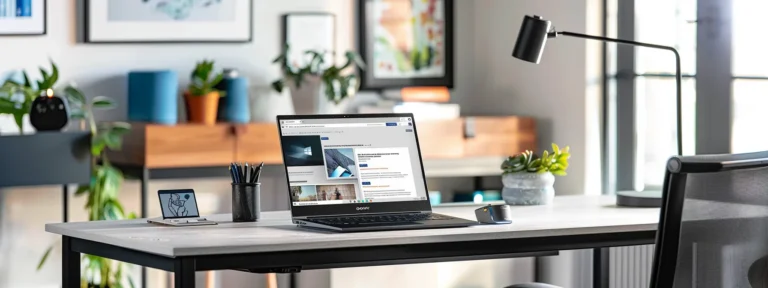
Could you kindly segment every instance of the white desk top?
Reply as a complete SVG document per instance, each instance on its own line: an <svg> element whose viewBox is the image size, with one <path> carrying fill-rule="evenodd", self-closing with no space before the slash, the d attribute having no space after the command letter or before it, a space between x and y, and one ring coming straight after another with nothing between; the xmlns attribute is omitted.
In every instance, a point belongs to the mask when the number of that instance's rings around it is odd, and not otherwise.
<svg viewBox="0 0 768 288"><path fill-rule="evenodd" d="M514 223L509 225L487 225L463 228L393 231L381 232L337 233L303 229L292 225L288 211L262 213L262 219L255 223L232 223L230 214L216 215L207 218L218 221L220 225L191 227L172 227L149 224L144 220L109 221L46 224L47 232L98 242L169 257L200 255L245 253L298 250L341 248L370 246L449 242L495 239L590 234L656 230L660 210L652 208L620 208L615 206L615 198L608 196L565 196L556 198L552 206L537 206L513 207L512 211ZM435 212L475 220L473 211L477 206L435 208Z"/></svg>

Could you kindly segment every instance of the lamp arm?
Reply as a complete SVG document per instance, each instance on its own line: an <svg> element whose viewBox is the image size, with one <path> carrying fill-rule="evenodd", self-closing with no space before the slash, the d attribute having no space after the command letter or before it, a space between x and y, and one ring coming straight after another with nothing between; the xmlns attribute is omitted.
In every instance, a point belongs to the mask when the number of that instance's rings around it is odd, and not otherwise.
<svg viewBox="0 0 768 288"><path fill-rule="evenodd" d="M548 38L554 38L560 35L594 40L617 43L620 44L645 47L665 50L673 52L676 58L676 63L677 109L677 139L678 137L677 146L678 154L683 156L682 115L682 83L681 60L680 56L677 50L672 47L639 42L626 40L603 37L563 31L553 31L548 33Z"/></svg>

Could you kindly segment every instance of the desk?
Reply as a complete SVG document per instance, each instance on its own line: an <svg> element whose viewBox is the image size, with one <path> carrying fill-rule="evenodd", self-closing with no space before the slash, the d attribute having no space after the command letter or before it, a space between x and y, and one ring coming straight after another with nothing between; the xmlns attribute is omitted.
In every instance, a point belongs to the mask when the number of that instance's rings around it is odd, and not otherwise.
<svg viewBox="0 0 768 288"><path fill-rule="evenodd" d="M287 211L262 213L263 219L256 223L231 223L229 215L215 215L209 218L220 221L220 225L179 228L152 225L140 220L46 224L46 232L63 235L62 279L64 287L79 287L80 265L79 253L86 253L153 268L174 272L175 287L194 287L194 271L201 271L233 269L238 270L249 269L255 272L295 272L301 270L367 266L524 257L552 251L653 244L660 210L651 208L617 208L613 196L566 196L556 198L552 206L515 207L512 211L514 223L510 225L490 225L465 228L374 232L345 234L301 229L292 224ZM474 207L446 207L435 209L435 212L472 219ZM601 267L607 268L607 263L597 261Z"/></svg>

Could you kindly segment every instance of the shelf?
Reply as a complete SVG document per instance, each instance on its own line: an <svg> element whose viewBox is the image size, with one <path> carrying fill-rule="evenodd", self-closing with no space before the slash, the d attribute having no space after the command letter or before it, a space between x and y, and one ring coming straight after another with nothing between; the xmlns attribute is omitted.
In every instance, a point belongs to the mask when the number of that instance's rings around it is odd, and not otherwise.
<svg viewBox="0 0 768 288"><path fill-rule="evenodd" d="M0 150L3 154L0 158L0 187L10 187L48 185L79 184L89 183L91 175L90 138L90 132L39 132L35 134L23 135L0 136Z"/></svg>
<svg viewBox="0 0 768 288"><path fill-rule="evenodd" d="M266 164L275 165L283 164L277 127L275 123L253 123L240 125L223 123L212 126L185 124L170 126L142 123L132 123L133 128L129 135L124 136L124 147L122 151L110 153L111 162L126 166L132 166L153 169L166 169L225 166L234 161L258 163L262 161ZM533 150L536 145L536 130L535 121L531 118L509 116L511 117L473 117L447 120L425 121L417 124L420 148L429 176L436 177L453 177L467 174L494 175L498 174L499 165L504 157L515 154L528 149Z"/></svg>

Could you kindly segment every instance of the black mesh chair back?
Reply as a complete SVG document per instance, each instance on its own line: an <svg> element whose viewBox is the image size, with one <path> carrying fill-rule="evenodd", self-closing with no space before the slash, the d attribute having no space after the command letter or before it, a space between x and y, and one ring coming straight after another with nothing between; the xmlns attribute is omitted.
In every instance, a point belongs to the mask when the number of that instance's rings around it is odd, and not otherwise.
<svg viewBox="0 0 768 288"><path fill-rule="evenodd" d="M669 160L664 184L664 193L651 281L651 287L697 287L701 288L744 287L765 288L768 276L768 235L768 152L728 155L711 155L676 157Z"/></svg>

